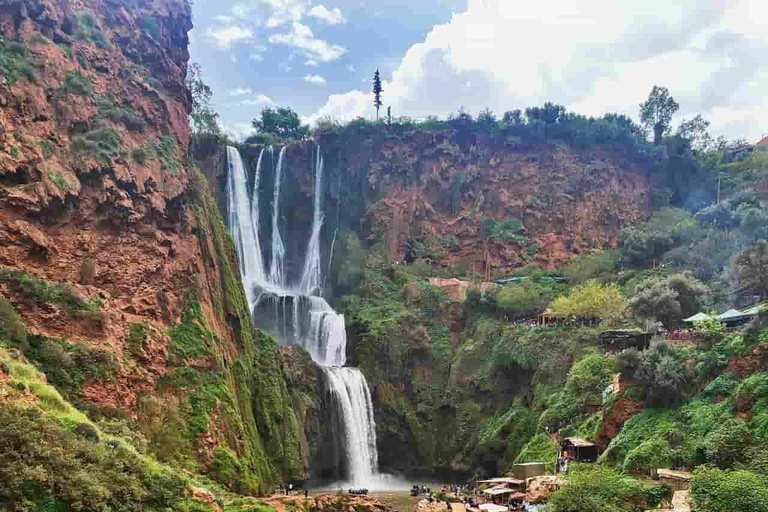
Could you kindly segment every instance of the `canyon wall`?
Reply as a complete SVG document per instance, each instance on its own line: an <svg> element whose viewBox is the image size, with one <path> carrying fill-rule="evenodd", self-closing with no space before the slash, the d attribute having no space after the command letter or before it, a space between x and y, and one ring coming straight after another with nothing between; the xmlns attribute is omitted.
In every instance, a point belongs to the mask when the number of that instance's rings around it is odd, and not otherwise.
<svg viewBox="0 0 768 512"><path fill-rule="evenodd" d="M142 431L159 459L204 472L227 465L237 468L238 482L223 482L245 492L265 491L282 479L305 477L306 468L300 454L299 431L275 342L252 327L230 238L203 175L187 162L190 97L184 83L188 61L188 32L192 28L190 5L180 0L17 0L0 2L0 54L3 64L0 94L0 289L21 313L32 334L24 352L69 399L95 418L121 418Z"/></svg>

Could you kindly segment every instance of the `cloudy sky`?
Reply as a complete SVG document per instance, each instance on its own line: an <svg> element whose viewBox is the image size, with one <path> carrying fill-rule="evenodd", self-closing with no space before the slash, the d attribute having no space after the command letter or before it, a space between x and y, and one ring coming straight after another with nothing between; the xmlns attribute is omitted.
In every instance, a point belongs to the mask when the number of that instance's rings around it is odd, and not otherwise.
<svg viewBox="0 0 768 512"><path fill-rule="evenodd" d="M202 64L205 78L214 88L214 102L228 131L238 134L248 133L250 120L266 106L291 106L309 122L326 115L341 120L375 116L370 90L373 71L381 69L384 107L391 106L394 115L443 117L462 106L473 114L487 107L497 113L551 101L565 105L568 110L592 116L616 111L637 118L638 106L655 84L668 87L681 107L676 120L700 114L712 122L712 134L755 141L768 131L768 3L764 0L593 0L587 1L447 0L195 0L194 5L195 28L191 35L192 59Z"/></svg>

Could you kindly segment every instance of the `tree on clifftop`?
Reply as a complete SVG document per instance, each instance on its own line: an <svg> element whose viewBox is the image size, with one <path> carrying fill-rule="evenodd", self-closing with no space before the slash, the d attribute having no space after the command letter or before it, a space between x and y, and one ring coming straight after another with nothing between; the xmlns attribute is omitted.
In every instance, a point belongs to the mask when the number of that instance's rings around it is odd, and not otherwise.
<svg viewBox="0 0 768 512"><path fill-rule="evenodd" d="M279 107L275 109L268 107L261 111L260 119L253 119L252 124L259 134L269 134L284 138L296 140L301 140L307 137L309 132L309 127L306 125L302 125L298 114L292 109L288 107Z"/></svg>
<svg viewBox="0 0 768 512"><path fill-rule="evenodd" d="M640 104L640 115L642 124L648 129L652 129L654 134L654 145L661 144L663 134L669 129L672 116L679 109L679 105L669 94L669 90L665 87L654 86L646 102Z"/></svg>
<svg viewBox="0 0 768 512"><path fill-rule="evenodd" d="M736 267L740 289L745 290L752 290L759 295L761 300L765 299L768 295L768 241L764 240L760 240L756 244L740 253L736 259Z"/></svg>
<svg viewBox="0 0 768 512"><path fill-rule="evenodd" d="M379 70L377 69L375 72L373 80L374 105L376 109L376 119L378 122L379 114L379 110L383 103L381 101L381 94L383 91L380 78Z"/></svg>
<svg viewBox="0 0 768 512"><path fill-rule="evenodd" d="M559 297L549 305L558 316L581 318L597 318L605 320L615 319L623 316L626 309L626 301L620 292L618 286L609 284L604 285L595 280L591 280L584 284L574 287L567 297Z"/></svg>

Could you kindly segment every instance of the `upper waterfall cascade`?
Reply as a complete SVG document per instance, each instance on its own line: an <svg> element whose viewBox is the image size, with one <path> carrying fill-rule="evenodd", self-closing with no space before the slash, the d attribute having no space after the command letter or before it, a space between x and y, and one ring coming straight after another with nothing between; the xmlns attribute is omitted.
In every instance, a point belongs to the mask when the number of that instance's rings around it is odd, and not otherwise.
<svg viewBox="0 0 768 512"><path fill-rule="evenodd" d="M280 231L280 211L281 188L285 178L286 146L281 149L275 165L273 148L262 150L256 165L253 189L248 193L248 178L237 148L227 147L229 173L227 185L230 230L236 245L241 274L252 313L258 325L276 336L281 345L302 345L324 372L327 391L343 433L343 452L350 486L373 487L377 468L376 435L371 394L364 376L358 369L343 367L346 361L346 333L344 316L337 313L322 297L321 233L323 226L323 178L324 162L318 146L315 161L315 188L313 196L313 220L300 280L293 285L287 282L285 263L286 251ZM260 242L260 197L259 190L267 153L274 169L274 181L271 206L270 267L267 274Z"/></svg>

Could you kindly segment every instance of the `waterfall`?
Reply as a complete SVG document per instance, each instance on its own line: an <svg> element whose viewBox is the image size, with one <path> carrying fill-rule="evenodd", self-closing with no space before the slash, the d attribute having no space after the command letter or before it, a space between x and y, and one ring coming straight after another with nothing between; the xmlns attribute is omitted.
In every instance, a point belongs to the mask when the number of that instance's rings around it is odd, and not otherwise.
<svg viewBox="0 0 768 512"><path fill-rule="evenodd" d="M284 146L280 151L275 172L273 198L271 246L271 258L269 278L270 283L275 286L284 286L285 282L284 265L285 249L279 229L279 202L285 153L287 146Z"/></svg>
<svg viewBox="0 0 768 512"><path fill-rule="evenodd" d="M343 366L346 362L346 332L344 315L337 313L320 295L323 279L320 258L321 233L323 225L322 197L323 159L318 146L315 162L315 181L312 230L307 246L301 279L297 290L287 286L285 270L285 249L279 230L279 202L286 148L280 150L276 168L272 204L271 258L268 279L265 273L259 241L259 185L263 152L259 155L252 197L248 197L247 180L237 148L228 147L229 171L227 191L228 197L230 230L235 240L244 284L249 291L248 296L253 317L258 320L258 325L275 336L281 345L299 345L305 348L323 373L326 392L331 404L332 423L338 426L336 451L343 453L343 461L338 461L347 471L347 484L357 487L373 488L377 469L376 436L371 394L364 376L360 370Z"/></svg>
<svg viewBox="0 0 768 512"><path fill-rule="evenodd" d="M345 432L347 448L345 452L347 466L353 483L367 486L373 479L377 466L377 459L375 427L371 397L366 380L361 372L355 368L329 367L324 370L328 388L333 402L336 406L338 415L343 421L343 428Z"/></svg>
<svg viewBox="0 0 768 512"><path fill-rule="evenodd" d="M264 269L258 233L258 198L255 197L256 206L252 205L248 195L247 178L240 155L236 148L229 146L227 150L229 169L229 175L227 183L227 191L230 229L234 240L239 262L240 271L249 305L252 309L256 296L255 287L264 281ZM260 155L257 167L255 180L257 189L262 159Z"/></svg>
<svg viewBox="0 0 768 512"><path fill-rule="evenodd" d="M318 145L315 169L315 186L313 206L313 221L311 234L305 258L305 263L300 284L300 290L308 296L321 291L320 235L323 223L322 204L321 206L322 191L323 161L319 147Z"/></svg>

